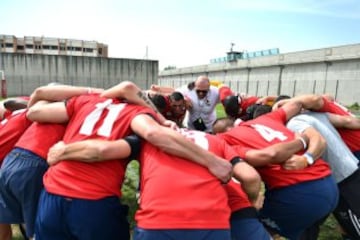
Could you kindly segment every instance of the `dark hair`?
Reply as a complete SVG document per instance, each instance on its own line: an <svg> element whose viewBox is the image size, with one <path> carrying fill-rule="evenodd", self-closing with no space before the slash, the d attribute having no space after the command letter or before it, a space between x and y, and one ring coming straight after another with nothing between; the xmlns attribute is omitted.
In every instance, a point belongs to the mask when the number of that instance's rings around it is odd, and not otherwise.
<svg viewBox="0 0 360 240"><path fill-rule="evenodd" d="M254 118L254 114L255 110L262 104L254 104L250 105L249 107L247 107L246 111L246 115L247 115L245 120L250 120Z"/></svg>
<svg viewBox="0 0 360 240"><path fill-rule="evenodd" d="M184 98L183 94L177 91L174 92L170 95L169 96L170 100L175 101L184 100Z"/></svg>
<svg viewBox="0 0 360 240"><path fill-rule="evenodd" d="M195 86L195 81L191 82L187 85L187 87L189 90L193 90Z"/></svg>
<svg viewBox="0 0 360 240"><path fill-rule="evenodd" d="M268 105L261 105L257 106L253 114L253 117L254 119L260 116L270 112L272 111L272 107Z"/></svg>
<svg viewBox="0 0 360 240"><path fill-rule="evenodd" d="M8 99L3 102L3 104L4 108L12 112L13 111L14 111L27 108L27 105L28 101L23 99L18 98L14 98L12 99Z"/></svg>
<svg viewBox="0 0 360 240"><path fill-rule="evenodd" d="M237 117L239 111L239 107L238 96L227 96L223 101L223 103L224 109L227 115L231 117Z"/></svg>
<svg viewBox="0 0 360 240"><path fill-rule="evenodd" d="M234 120L226 117L222 117L224 118L219 118L215 120L212 127L213 133L214 134L225 132L228 127L232 127L234 124Z"/></svg>
<svg viewBox="0 0 360 240"><path fill-rule="evenodd" d="M281 100L286 99L290 99L291 97L287 95L279 95L274 101L275 103Z"/></svg>
<svg viewBox="0 0 360 240"><path fill-rule="evenodd" d="M159 94L156 94L151 97L150 98L150 99L159 111L162 112L166 109L167 104L166 100L164 96Z"/></svg>

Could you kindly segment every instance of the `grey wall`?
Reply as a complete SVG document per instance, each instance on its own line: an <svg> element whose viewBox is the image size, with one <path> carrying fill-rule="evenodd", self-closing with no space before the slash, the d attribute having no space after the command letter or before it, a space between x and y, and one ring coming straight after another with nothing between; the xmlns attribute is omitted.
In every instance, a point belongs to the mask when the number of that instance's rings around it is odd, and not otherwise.
<svg viewBox="0 0 360 240"><path fill-rule="evenodd" d="M236 92L244 92L253 95L259 96L285 94L293 96L305 93L329 93L335 96L337 100L345 104L352 104L356 102L360 103L360 44L350 45L328 48L283 54L239 60L232 62L219 63L162 71L159 75L159 84L162 85L177 87L195 80L200 75L206 75L212 80L216 80L224 83L228 85Z"/></svg>
<svg viewBox="0 0 360 240"><path fill-rule="evenodd" d="M107 88L116 84L123 80L129 80L134 82L142 88L149 88L151 84L156 83L158 76L158 61L149 60L121 59L94 57L86 57L66 56L26 54L0 53L0 70L4 70L6 78L7 92L7 96L28 95L37 87L52 82L56 82L79 86L87 86Z"/></svg>

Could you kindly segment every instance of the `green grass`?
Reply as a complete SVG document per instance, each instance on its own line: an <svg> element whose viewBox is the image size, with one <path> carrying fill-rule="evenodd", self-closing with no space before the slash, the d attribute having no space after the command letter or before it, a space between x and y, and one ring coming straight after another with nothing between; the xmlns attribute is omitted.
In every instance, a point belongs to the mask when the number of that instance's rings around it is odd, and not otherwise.
<svg viewBox="0 0 360 240"><path fill-rule="evenodd" d="M221 118L226 117L226 116L223 105L222 104L218 104L216 107L216 112L217 118Z"/></svg>
<svg viewBox="0 0 360 240"><path fill-rule="evenodd" d="M13 235L12 240L22 240L24 239L23 236L22 236L20 231L18 225L12 225L12 227Z"/></svg>

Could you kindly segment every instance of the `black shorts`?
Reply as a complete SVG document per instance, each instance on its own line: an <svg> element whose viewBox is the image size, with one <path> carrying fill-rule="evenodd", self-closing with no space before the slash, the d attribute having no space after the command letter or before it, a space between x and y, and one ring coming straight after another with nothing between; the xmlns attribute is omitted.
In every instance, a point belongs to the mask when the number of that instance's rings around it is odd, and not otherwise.
<svg viewBox="0 0 360 240"><path fill-rule="evenodd" d="M360 169L357 169L353 174L338 184L339 192L340 196L346 201L346 203L353 213L359 216L360 216L360 190L359 192L360 186Z"/></svg>
<svg viewBox="0 0 360 240"><path fill-rule="evenodd" d="M345 232L353 239L360 239L360 191L357 189L360 189L360 170L358 169L349 177L338 184L339 190L339 201L337 206L333 213L333 214Z"/></svg>

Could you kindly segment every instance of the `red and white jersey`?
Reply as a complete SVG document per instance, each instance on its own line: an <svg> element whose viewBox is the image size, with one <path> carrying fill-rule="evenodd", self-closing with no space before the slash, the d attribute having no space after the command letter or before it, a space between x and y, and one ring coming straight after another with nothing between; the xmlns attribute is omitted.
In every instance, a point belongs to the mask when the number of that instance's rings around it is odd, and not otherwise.
<svg viewBox="0 0 360 240"><path fill-rule="evenodd" d="M359 151L360 149L360 130L349 129L341 128L337 128L338 131L343 140L352 152ZM354 116L347 108L334 101L330 101L324 97L323 98L324 105L323 106L320 110L317 111L322 112L327 112L336 114L344 116Z"/></svg>
<svg viewBox="0 0 360 240"><path fill-rule="evenodd" d="M40 123L34 122L22 135L18 141L14 146L28 150L41 157L45 160L47 159L47 155L49 148L53 146L56 143L62 140L65 130L66 125L62 124L54 124Z"/></svg>
<svg viewBox="0 0 360 240"><path fill-rule="evenodd" d="M277 143L293 140L295 136L293 132L286 128L285 124L286 120L286 114L283 109L280 108L279 110L266 114L255 119L254 120L242 122L239 126L235 127L227 132L218 135L223 138L232 146L237 146L236 148L241 157L245 159L246 151L250 149L261 149ZM326 162L321 159L317 159L314 164L301 170L291 170L291 171L283 169L281 165L277 164L270 164L266 166L257 168L263 180L270 189L284 187L302 182L318 179L322 178L331 174L330 168ZM303 152L299 152L298 154L303 154Z"/></svg>
<svg viewBox="0 0 360 240"><path fill-rule="evenodd" d="M151 109L136 105L120 102L120 100L103 98L96 94L84 95L72 98L66 104L69 120L63 139L64 143L69 143L89 139L99 139L114 140L122 138L132 133L130 125L134 117L140 114L155 114ZM55 165L50 167L44 177L44 185L47 191L51 193L69 197L88 199L98 199L110 196L121 196L120 190L123 180L128 160L123 160L116 159L112 160L93 163L88 163L77 161L62 161Z"/></svg>
<svg viewBox="0 0 360 240"><path fill-rule="evenodd" d="M27 128L31 125L32 121L28 120L26 116L26 109L21 109L23 110L18 110L13 112L10 116L0 122L0 164L8 153L13 149L15 144Z"/></svg>
<svg viewBox="0 0 360 240"><path fill-rule="evenodd" d="M141 177L140 181L141 191L140 205L135 217L138 226L142 228L153 229L228 229L229 225L230 209L228 205L228 201L227 194L224 187L219 180L210 173L207 168L185 159L167 154L146 141L142 147L140 157ZM230 160L238 154L221 139L203 132L185 130L184 133L186 137L192 140L200 146L226 159Z"/></svg>

